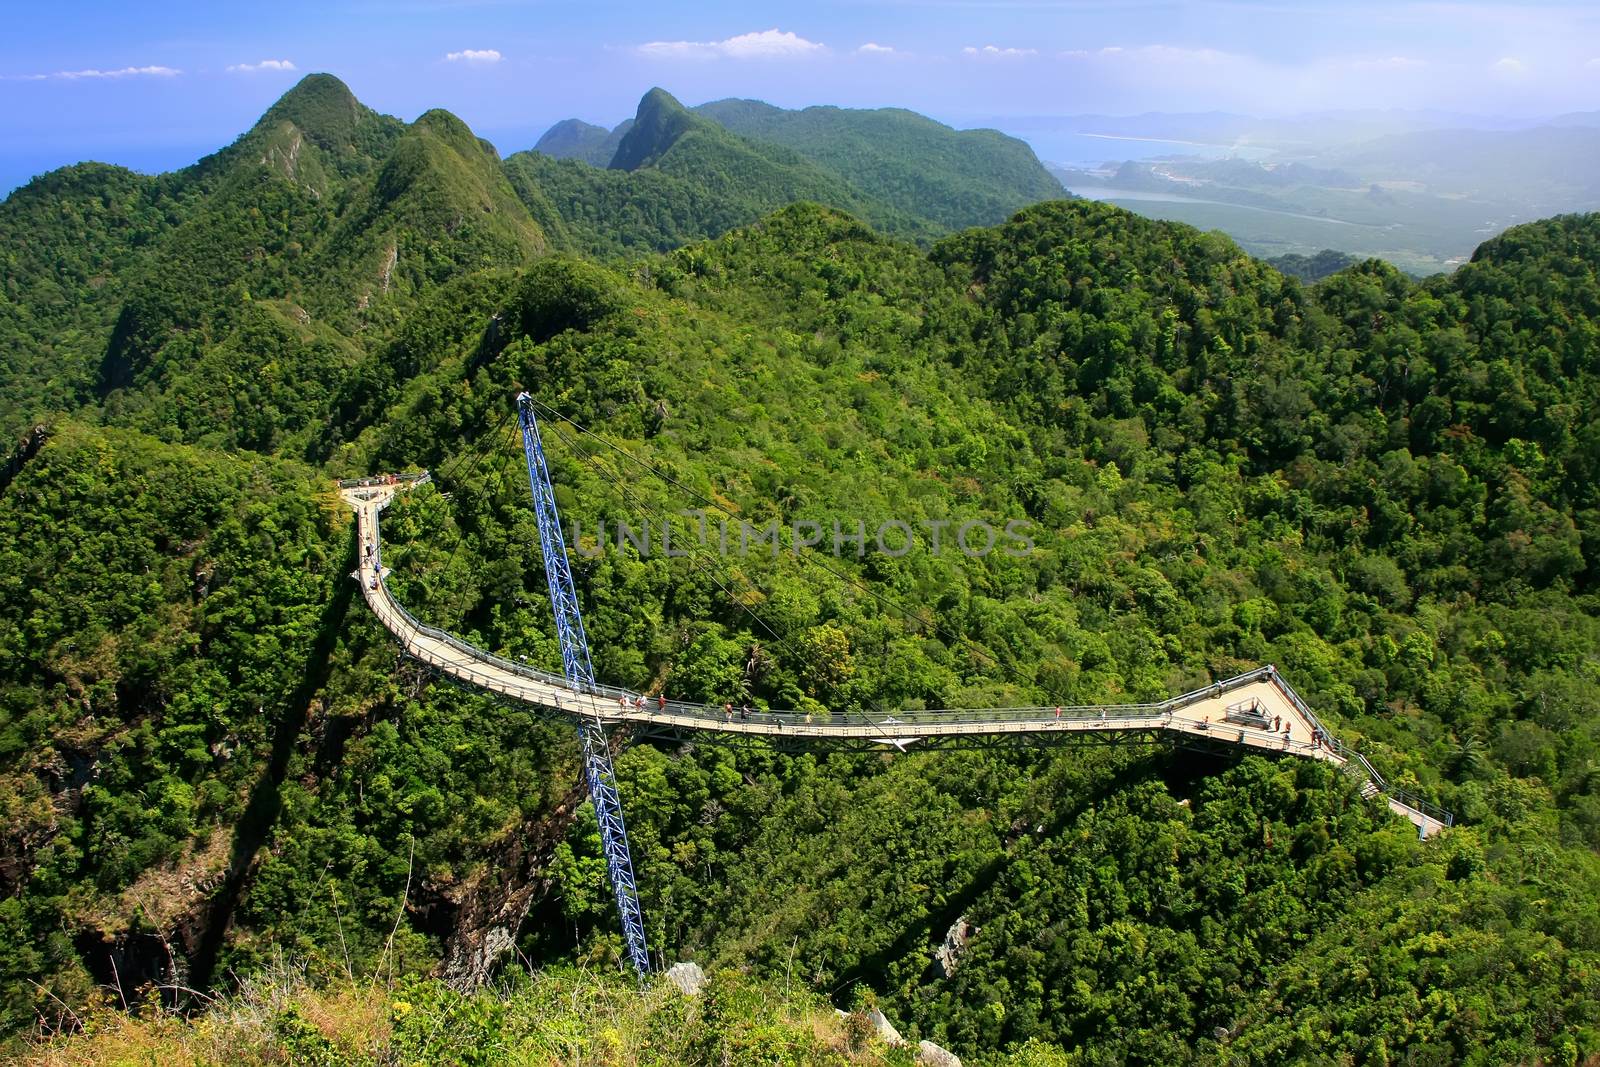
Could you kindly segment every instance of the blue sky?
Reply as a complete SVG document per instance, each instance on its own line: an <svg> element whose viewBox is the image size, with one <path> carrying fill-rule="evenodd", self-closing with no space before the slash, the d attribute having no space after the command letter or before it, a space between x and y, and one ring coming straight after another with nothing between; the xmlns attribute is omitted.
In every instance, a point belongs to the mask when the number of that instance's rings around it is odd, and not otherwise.
<svg viewBox="0 0 1600 1067"><path fill-rule="evenodd" d="M1518 3L1490 0L1205 0L997 0L675 4L596 0L579 4L509 0L333 0L242 5L176 0L157 5L62 0L12 7L0 48L0 192L49 167L91 157L153 170L182 164L233 139L304 72L337 73L371 107L408 119L435 105L452 110L506 152L528 147L551 122L571 115L608 125L628 115L645 89L660 84L689 104L726 96L758 97L782 105L905 106L959 125L1004 123L1005 116L1224 110L1266 115L1349 107L1407 107L1513 117L1600 109L1600 4L1587 0Z"/></svg>

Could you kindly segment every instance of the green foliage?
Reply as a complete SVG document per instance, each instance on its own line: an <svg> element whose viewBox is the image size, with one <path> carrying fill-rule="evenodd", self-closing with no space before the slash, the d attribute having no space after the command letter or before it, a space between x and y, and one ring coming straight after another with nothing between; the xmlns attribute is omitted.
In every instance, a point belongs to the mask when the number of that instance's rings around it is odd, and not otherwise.
<svg viewBox="0 0 1600 1067"><path fill-rule="evenodd" d="M0 961L6 1025L26 1024L34 997L26 978L55 971L72 953L53 930L81 928L132 884L183 857L206 853L212 840L245 815L246 793L267 760L275 725L302 713L292 699L313 666L307 662L341 557L306 470L276 461L249 466L225 457L165 445L131 434L63 425L0 499L0 754L8 803L6 894L25 903L7 927L11 951Z"/></svg>

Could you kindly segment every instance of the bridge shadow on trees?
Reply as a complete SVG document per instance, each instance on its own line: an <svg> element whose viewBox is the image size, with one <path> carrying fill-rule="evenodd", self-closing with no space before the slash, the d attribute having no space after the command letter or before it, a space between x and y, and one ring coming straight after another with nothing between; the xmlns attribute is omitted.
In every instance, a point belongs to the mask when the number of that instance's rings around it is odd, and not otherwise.
<svg viewBox="0 0 1600 1067"><path fill-rule="evenodd" d="M259 852L277 822L282 809L282 789L293 754L307 724L313 699L325 688L331 674L333 654L342 635L356 584L342 576L355 569L357 558L356 531L353 523L346 551L333 580L333 588L318 621L315 642L308 651L299 683L285 704L274 727L271 756L251 790L246 809L235 826L226 880L211 902L198 929L190 955L189 986L202 993L211 987L219 953Z"/></svg>
<svg viewBox="0 0 1600 1067"><path fill-rule="evenodd" d="M1042 836L1054 838L1085 812L1154 777L1164 780L1175 795L1185 795L1203 780L1237 764L1243 756L1236 753L1162 746L1139 751L1106 774L1087 773L1077 776L1077 789L1065 795L1042 824ZM841 971L834 993L843 997L856 985L880 986L894 964L939 943L948 929L971 910L999 879L1006 867L1016 859L1009 840L1006 848L987 863L975 870L962 886L947 893L944 906L930 913L925 921L909 924L895 940ZM937 964L930 959L922 978L933 979Z"/></svg>

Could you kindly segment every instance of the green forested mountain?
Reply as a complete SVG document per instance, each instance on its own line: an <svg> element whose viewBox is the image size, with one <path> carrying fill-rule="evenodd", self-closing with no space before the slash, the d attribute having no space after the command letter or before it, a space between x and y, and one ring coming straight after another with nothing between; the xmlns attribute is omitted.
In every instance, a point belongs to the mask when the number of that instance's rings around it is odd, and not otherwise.
<svg viewBox="0 0 1600 1067"><path fill-rule="evenodd" d="M662 90L653 90L641 103L639 115L610 131L571 118L552 126L533 149L537 154L635 172L646 163L696 179L705 174L734 174L737 188L766 190L783 204L783 192L856 210L892 231L908 218L923 218L942 230L997 223L1022 206L1063 195L1063 190L1025 143L991 130L957 131L918 114L900 109L856 110L820 106L792 112L753 100L719 100L686 110ZM705 117L744 140L739 147L716 135L695 116ZM833 181L792 172L801 160L827 173ZM662 166L659 159L678 140L691 132L695 135ZM766 156L782 169L754 162L750 156ZM841 182L855 191L856 203L848 203L851 194L838 188Z"/></svg>
<svg viewBox="0 0 1600 1067"><path fill-rule="evenodd" d="M493 150L447 112L431 111L409 126L363 109L336 78L314 74L303 81L235 144L183 171L150 179L97 166L34 180L0 206L0 225L9 235L6 301L0 307L11 373L0 385L0 423L10 432L28 418L100 395L110 418L165 436L252 448L271 447L276 437L308 428L352 358L351 338L392 328L393 312L412 295L466 271L525 261L548 242L514 192Z"/></svg>
<svg viewBox="0 0 1600 1067"><path fill-rule="evenodd" d="M997 220L1009 208L1053 194L1047 187L1001 208L979 207L950 180L907 199L901 176L857 167L831 170L780 144L740 138L655 89L641 101L638 117L611 131L610 169L527 151L504 160L447 111L429 111L410 125L363 107L336 77L311 74L234 144L184 170L155 177L89 164L42 176L0 205L6 269L0 319L5 377L0 382L0 427L10 433L41 411L70 409L95 392L118 418L149 431L217 444L259 447L273 435L301 433L351 358L341 339L387 335L412 294L490 265L516 266L547 249L610 257L664 250L723 233L797 200L814 201L856 214L886 232L926 243L953 227ZM229 353L247 344L280 352L265 379L250 372ZM906 143L941 174L956 166L935 139ZM191 395L169 396L168 365L199 362L208 370L184 376Z"/></svg>
<svg viewBox="0 0 1600 1067"><path fill-rule="evenodd" d="M575 159L603 169L609 165L623 136L631 129L635 120L630 117L609 130L575 119L562 120L551 127L534 146L533 152L559 159Z"/></svg>
<svg viewBox="0 0 1600 1067"><path fill-rule="evenodd" d="M507 168L536 216L561 218L573 248L603 255L650 250L661 251L751 222L776 208L804 199L854 213L899 236L926 241L949 228L936 216L956 208L955 204L901 209L887 185L856 184L782 146L742 138L686 108L662 89L653 89L642 98L635 118L623 128L605 172L575 160L554 161L537 151L512 155Z"/></svg>
<svg viewBox="0 0 1600 1067"><path fill-rule="evenodd" d="M1084 202L1049 202L921 247L833 207L799 203L740 220L767 192L739 184L779 173L795 194L826 171L654 97L624 140L632 172L520 153L503 163L448 114L402 124L361 110L333 79L311 78L237 144L187 171L152 179L90 164L40 178L2 204L5 428L45 422L47 434L0 466L0 1018L9 1034L149 981L210 991L285 965L314 983L372 975L416 997L428 1034L391 1003L393 1047L427 1059L434 1034L521 1034L528 1001L457 998L419 975L612 965L621 949L570 724L438 683L404 661L355 593L350 518L330 492L333 477L425 465L437 479L385 513L386 555L397 591L418 615L509 656L559 662L509 401L520 388L672 477L668 482L555 420L546 435L563 514L591 539L600 521L675 518L708 500L736 521L1030 521L1033 554L800 555L574 555L597 672L610 681L687 698L859 709L1153 700L1270 661L1389 777L1454 811L1458 825L1429 843L1320 764L1131 748L792 755L752 748L628 746L617 760L652 947L727 974L729 1006L758 1000L761 982L849 1007L878 1002L909 1036L934 1039L972 1062L1579 1062L1600 1055L1600 495L1600 216L1566 216L1509 230L1454 274L1417 282L1374 260L1305 286L1213 235ZM289 1059L329 1013L273 1003L266 1032ZM936 964L933 950L963 921L971 933L956 966ZM665 252L702 217L731 229ZM680 1033L723 1041L727 1017Z"/></svg>
<svg viewBox="0 0 1600 1067"><path fill-rule="evenodd" d="M509 165L556 201L553 210L570 221L577 244L590 251L663 250L694 238L713 236L786 203L804 198L853 212L888 233L921 241L946 230L998 222L1022 206L1063 195L1063 190L1023 142L989 130L956 131L910 111L825 108L788 111L755 101L723 100L687 109L659 88L644 96L637 115L611 131L569 119L552 127L530 154L516 154ZM542 156L630 172L630 179L601 176L573 163L558 167Z"/></svg>
<svg viewBox="0 0 1600 1067"><path fill-rule="evenodd" d="M1064 195L1059 182L1046 170L1026 143L993 130L954 130L921 115L902 109L861 110L826 107L785 110L755 100L714 100L695 109L741 136L786 146L910 214L926 214L950 229L998 223L1011 213L1030 204Z"/></svg>
<svg viewBox="0 0 1600 1067"><path fill-rule="evenodd" d="M576 119L567 119L557 123L544 133L534 147L534 151L560 159L579 159L596 166L606 166L615 151L615 142L608 143L611 139L611 130Z"/></svg>

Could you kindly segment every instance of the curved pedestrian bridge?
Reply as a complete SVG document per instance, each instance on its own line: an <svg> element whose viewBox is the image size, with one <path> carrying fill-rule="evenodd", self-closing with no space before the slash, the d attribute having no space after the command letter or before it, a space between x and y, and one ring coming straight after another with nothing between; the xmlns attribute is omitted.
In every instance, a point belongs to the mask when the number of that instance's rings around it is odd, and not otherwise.
<svg viewBox="0 0 1600 1067"><path fill-rule="evenodd" d="M360 567L355 574L369 607L410 656L454 680L512 699L607 725L628 725L639 738L733 740L759 737L787 747L912 748L1005 743L1032 744L1067 741L1162 742L1211 747L1224 746L1330 762L1359 781L1364 797L1382 797L1390 809L1410 820L1426 839L1450 824L1452 816L1386 783L1365 759L1336 740L1271 665L1155 704L897 711L885 716L859 713L811 713L688 703L605 686L577 691L562 677L499 657L417 620L391 595L383 565L379 515L396 493L419 480L388 477L341 483L341 496L357 515Z"/></svg>

